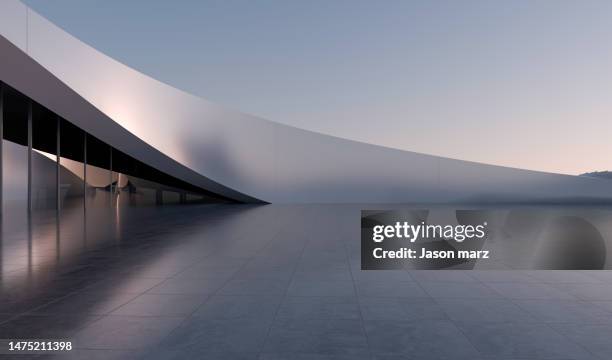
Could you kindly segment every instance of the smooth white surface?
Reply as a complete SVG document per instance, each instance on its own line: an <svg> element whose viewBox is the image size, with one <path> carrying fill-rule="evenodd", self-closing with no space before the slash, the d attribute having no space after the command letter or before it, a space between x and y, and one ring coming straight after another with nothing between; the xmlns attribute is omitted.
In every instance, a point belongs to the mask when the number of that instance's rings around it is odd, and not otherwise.
<svg viewBox="0 0 612 360"><path fill-rule="evenodd" d="M557 199L612 199L612 181L520 170L443 158L355 142L286 126L224 108L180 91L148 77L108 57L76 39L30 10L26 23L25 6L15 0L3 0L0 4L0 34L23 50L24 38L28 55L57 79L36 69L36 64L27 64L16 50L5 44L1 47L3 54L0 72L3 80L95 136L133 157L181 179L233 198L245 201L259 199L270 202L407 202L496 201L535 201Z"/></svg>

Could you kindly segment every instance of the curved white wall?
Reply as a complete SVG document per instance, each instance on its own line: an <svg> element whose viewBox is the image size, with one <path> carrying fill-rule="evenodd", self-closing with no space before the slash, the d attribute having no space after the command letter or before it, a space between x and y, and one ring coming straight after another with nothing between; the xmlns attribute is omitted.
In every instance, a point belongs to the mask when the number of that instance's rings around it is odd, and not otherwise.
<svg viewBox="0 0 612 360"><path fill-rule="evenodd" d="M8 44L1 44L0 75L3 80L97 137L140 160L181 179L240 200L248 201L254 198L270 202L441 202L475 200L524 201L562 199L612 199L612 181L520 170L461 161L402 151L346 140L298 129L226 109L168 86L117 62L74 38L16 0L3 0L0 4L0 34L66 85L35 69L37 64L26 64Z"/></svg>

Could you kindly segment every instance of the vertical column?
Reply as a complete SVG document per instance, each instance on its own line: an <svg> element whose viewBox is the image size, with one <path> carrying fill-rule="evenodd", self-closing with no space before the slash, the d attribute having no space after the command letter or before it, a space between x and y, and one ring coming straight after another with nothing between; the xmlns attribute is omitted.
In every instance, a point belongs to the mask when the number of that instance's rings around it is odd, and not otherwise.
<svg viewBox="0 0 612 360"><path fill-rule="evenodd" d="M3 130L4 116L3 118L4 110L4 87L2 82L0 80L0 267L3 267L3 259L4 257L2 252L3 250L2 235L3 221L2 217L4 205L3 198Z"/></svg>
<svg viewBox="0 0 612 360"><path fill-rule="evenodd" d="M32 209L32 102L30 99L28 102L27 134L28 154L28 164L27 187L27 200L28 201L27 208L29 213Z"/></svg>
<svg viewBox="0 0 612 360"><path fill-rule="evenodd" d="M180 196L180 202L181 204L185 204L187 201L187 193L185 192L181 192L179 196Z"/></svg>
<svg viewBox="0 0 612 360"><path fill-rule="evenodd" d="M4 87L2 82L0 82L0 216L3 211L3 139L4 109Z"/></svg>
<svg viewBox="0 0 612 360"><path fill-rule="evenodd" d="M113 166L112 147L109 146L110 151L109 166L109 178L110 182L109 183L110 203L110 204L112 208L113 202Z"/></svg>
<svg viewBox="0 0 612 360"><path fill-rule="evenodd" d="M163 203L163 194L162 190L158 189L156 189L156 205L162 205Z"/></svg>
<svg viewBox="0 0 612 360"><path fill-rule="evenodd" d="M83 131L83 145L84 143L83 150L83 200L84 211L86 209L87 195L87 133Z"/></svg>
<svg viewBox="0 0 612 360"><path fill-rule="evenodd" d="M60 152L61 150L60 143L61 145L60 132L61 120L59 116L57 117L56 132L56 209L59 213L61 206L61 200L60 196L61 194L60 171L60 160L61 156Z"/></svg>

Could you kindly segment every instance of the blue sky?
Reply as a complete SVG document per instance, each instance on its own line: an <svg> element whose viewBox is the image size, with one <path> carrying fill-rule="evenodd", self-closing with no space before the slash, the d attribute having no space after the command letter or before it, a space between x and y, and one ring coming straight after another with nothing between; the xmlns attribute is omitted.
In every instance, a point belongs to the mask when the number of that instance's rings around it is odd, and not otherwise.
<svg viewBox="0 0 612 360"><path fill-rule="evenodd" d="M277 121L317 131L383 145L450 157L531 169L574 174L594 170L612 169L612 2L540 1L217 1L26 0L26 4L72 34L110 56L164 82L229 107Z"/></svg>

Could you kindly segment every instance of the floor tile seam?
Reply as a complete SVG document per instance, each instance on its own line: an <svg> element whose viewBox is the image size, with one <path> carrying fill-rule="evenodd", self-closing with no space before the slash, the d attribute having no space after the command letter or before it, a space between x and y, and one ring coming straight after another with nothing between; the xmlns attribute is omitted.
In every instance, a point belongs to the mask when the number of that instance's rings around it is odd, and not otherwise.
<svg viewBox="0 0 612 360"><path fill-rule="evenodd" d="M306 249L311 240L308 236L303 244L301 249L300 254L292 271L288 286L287 286L279 304L278 305L266 332L264 339L257 353L258 359L264 351L269 338L273 328L278 318L279 313L282 305L285 300L286 299L294 277L301 259L303 258ZM280 235L280 228L279 233Z"/></svg>
<svg viewBox="0 0 612 360"><path fill-rule="evenodd" d="M532 313L523 307L517 302L523 300L556 300L554 299L533 299L517 298L507 297L488 284L489 282L482 281L479 279L475 279L484 286L497 293L504 299L509 301L520 309L531 315L535 317ZM585 347L579 344L557 330L548 323L544 322L535 322L535 324L540 324L551 330L556 334L559 335L566 340L584 350L589 354L597 358L599 358L595 354ZM456 326L465 334L461 328L457 324ZM534 283L528 283L531 284L538 284L538 282ZM525 282L516 282L522 284ZM561 291L560 290L555 288L555 290ZM530 274L526 276L531 277ZM528 324L534 324L533 322Z"/></svg>
<svg viewBox="0 0 612 360"><path fill-rule="evenodd" d="M164 336L160 339L159 343L161 343L166 339L170 338L180 327L187 323L191 319L198 317L193 315L202 308L212 297L217 295L221 290L224 287L231 281L232 281L241 270L246 267L247 264L254 260L252 257L251 259L242 264L220 287L211 294L207 296L207 298L188 315L181 321L170 331ZM276 239L280 232L278 228L274 235L270 237L269 243ZM242 236L248 236L248 234L242 234ZM213 254L209 255L213 257Z"/></svg>
<svg viewBox="0 0 612 360"><path fill-rule="evenodd" d="M600 304L597 303L604 302L609 303L612 305L612 300L581 300L595 306L599 309L603 311L612 316L612 306L609 309L604 307Z"/></svg>
<svg viewBox="0 0 612 360"><path fill-rule="evenodd" d="M371 345L371 341L366 329L366 325L362 307L361 305L359 293L357 288L357 284L353 273L351 267L350 259L349 250L346 243L343 243L344 251L346 259L349 265L349 271L351 278L356 299L357 300L360 319L361 328L365 338L369 356L370 358L374 359L375 355ZM363 270L360 269L360 271L365 271Z"/></svg>
<svg viewBox="0 0 612 360"><path fill-rule="evenodd" d="M80 292L84 290L82 289L80 290L76 290L68 293L55 299L45 303L41 305L24 312L20 312L19 316L28 315L36 315L35 313L31 313L33 312L55 303L67 298Z"/></svg>
<svg viewBox="0 0 612 360"><path fill-rule="evenodd" d="M462 334L464 338L471 346L481 357L486 356L474 343L467 335L460 326L448 316L448 313L444 312L445 316L447 317L449 322ZM425 294L429 295L431 300L435 303L444 311L441 305L437 300L437 298L433 296L425 289L421 283L417 279L416 283L421 289ZM443 270L436 270L439 271L445 271Z"/></svg>
<svg viewBox="0 0 612 360"><path fill-rule="evenodd" d="M495 293L501 296L502 298L510 300L564 300L562 299L556 299L544 298L546 299L538 298L525 298L509 297L505 295L500 291L496 289L492 286L492 282L479 281L482 285L491 290ZM555 287L553 287L554 290L559 292L564 295L571 297L571 299L564 299L567 300L580 300L580 298ZM518 284L541 285L541 284L550 285L548 284L535 282L535 283L530 282L528 283L521 282L517 282L513 284Z"/></svg>
<svg viewBox="0 0 612 360"><path fill-rule="evenodd" d="M600 358L600 356L599 356L588 347L570 338L568 335L564 334L553 326L553 324L549 323L544 323L544 326L551 330L556 334L560 336L565 339L569 342L573 344L582 349L595 358Z"/></svg>
<svg viewBox="0 0 612 360"><path fill-rule="evenodd" d="M210 258L214 258L216 256L214 253L210 253L197 260L192 264L181 271L175 274L174 274L170 277L168 277L168 279L172 278L176 278L191 268L196 265L203 260ZM237 234L232 237L232 239L237 240L245 237L249 235L246 233L241 232L240 234ZM240 270L246 264L244 264L240 266L240 267L236 272Z"/></svg>

